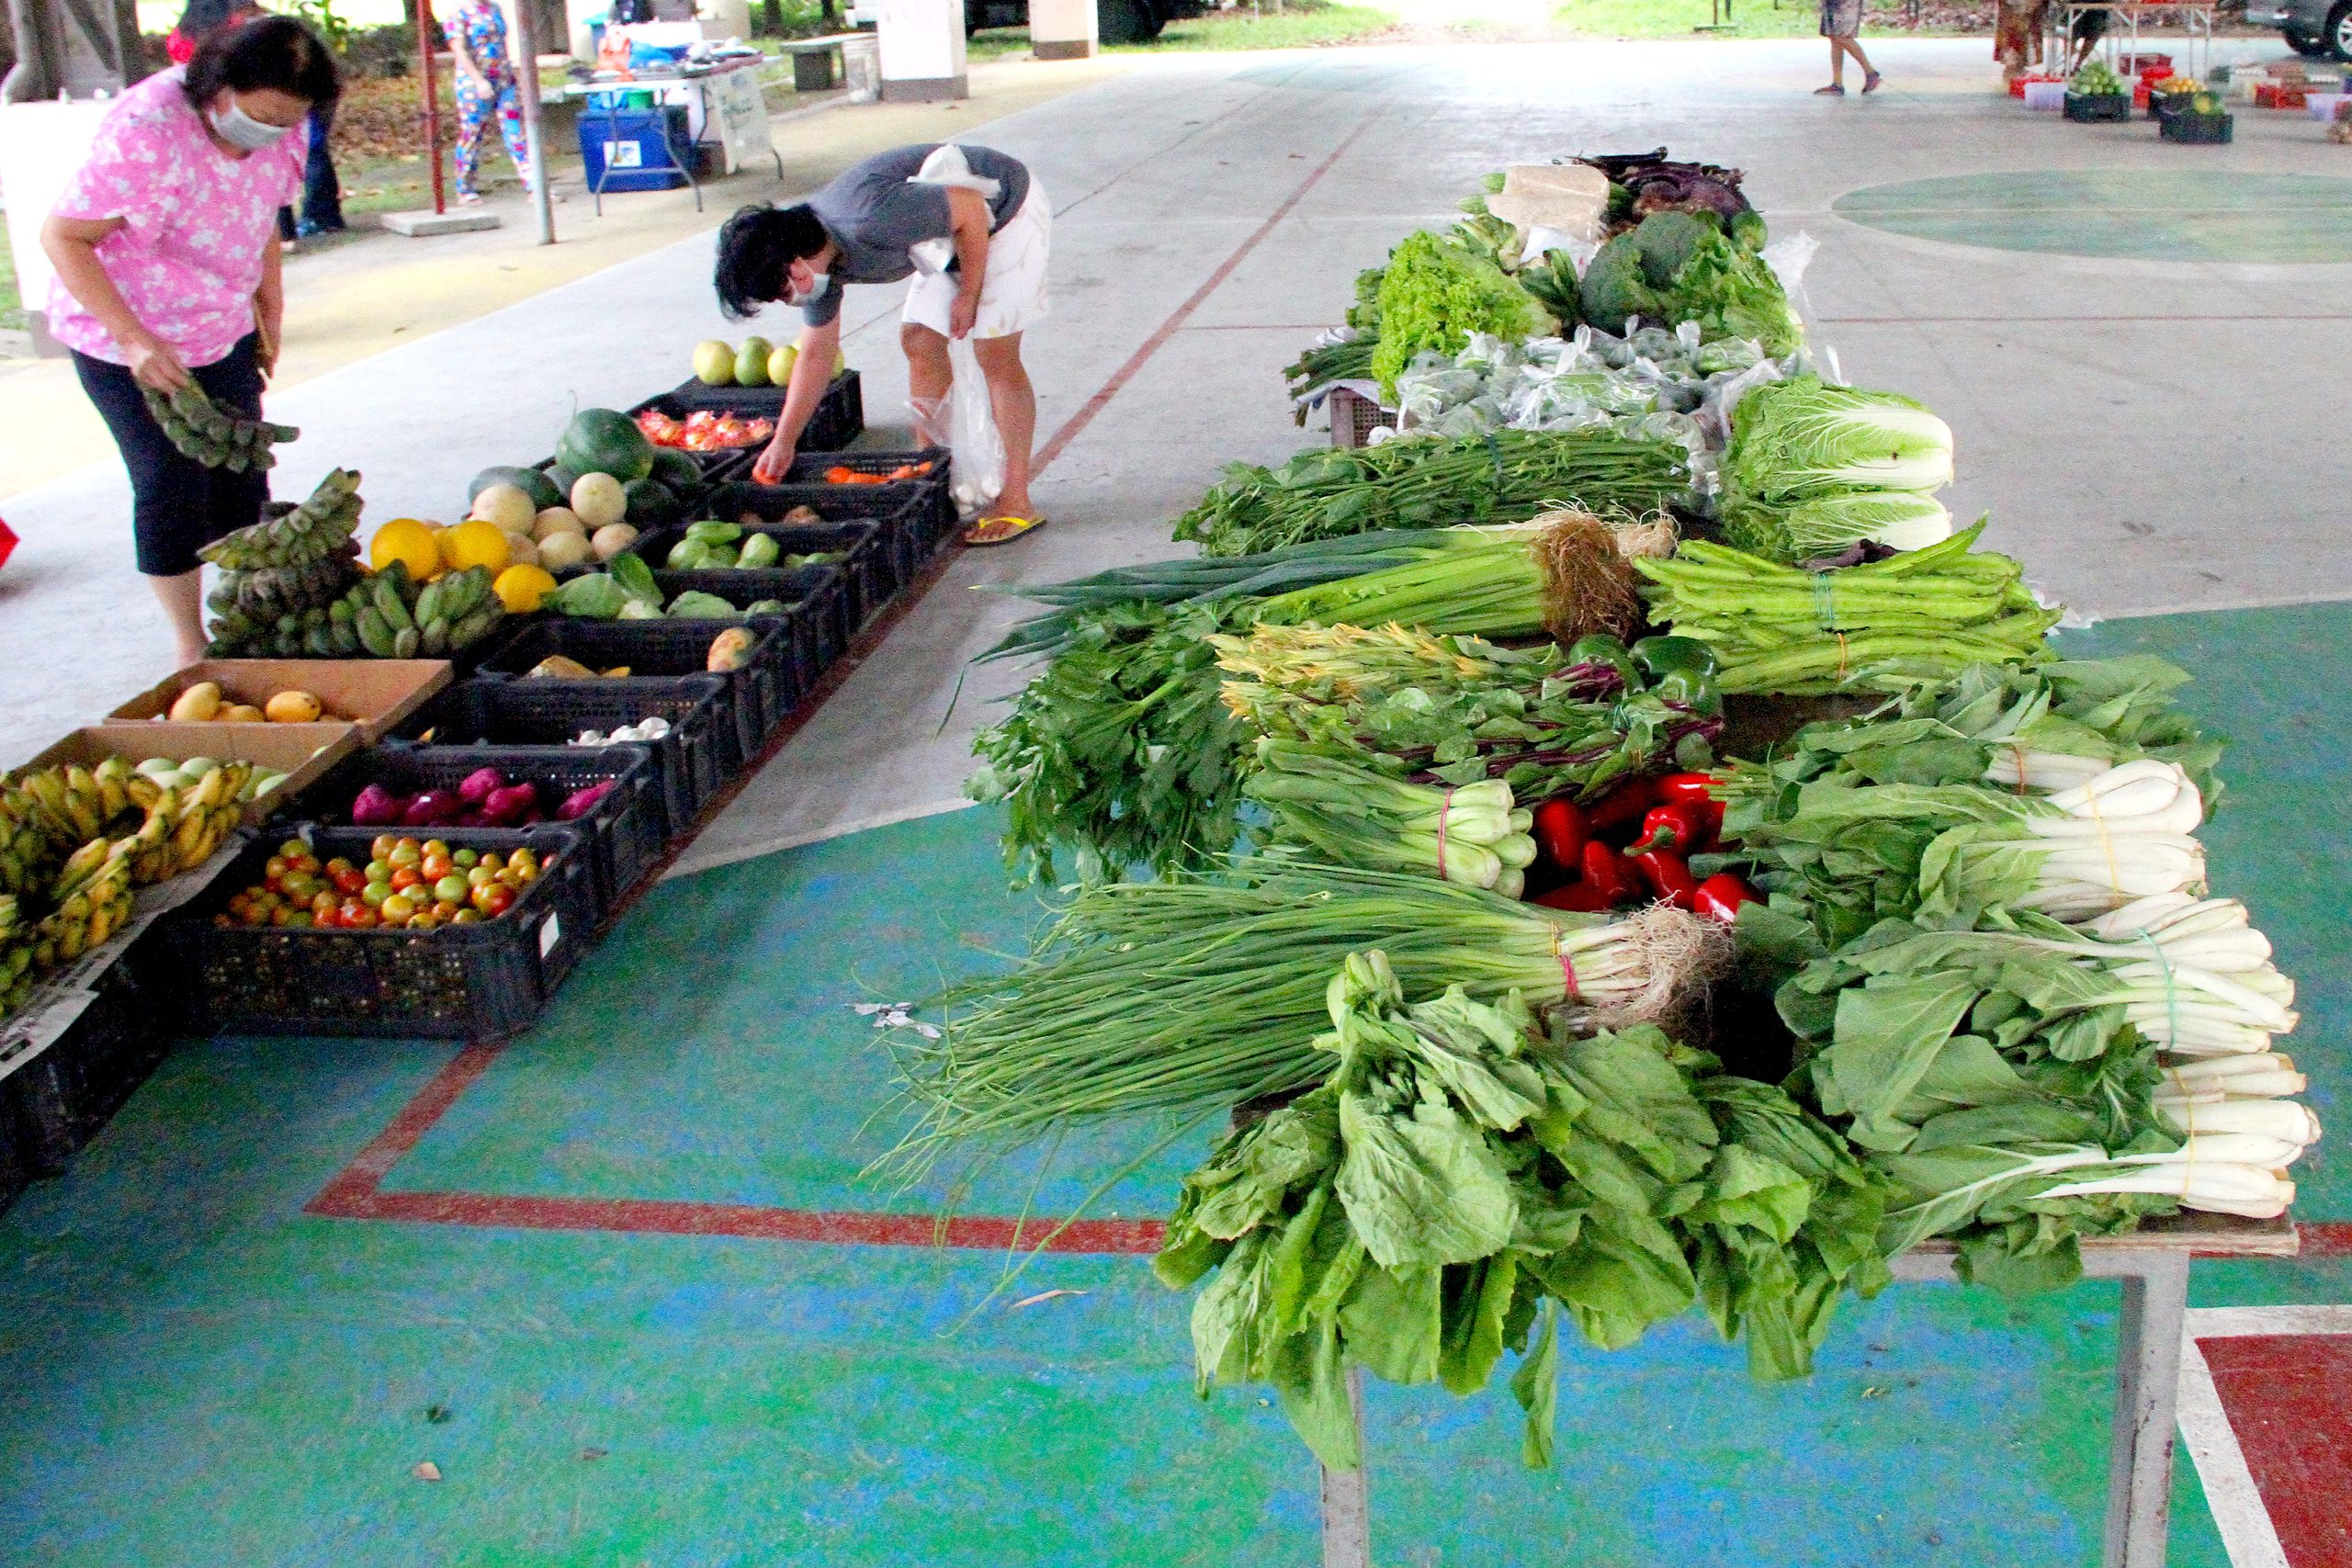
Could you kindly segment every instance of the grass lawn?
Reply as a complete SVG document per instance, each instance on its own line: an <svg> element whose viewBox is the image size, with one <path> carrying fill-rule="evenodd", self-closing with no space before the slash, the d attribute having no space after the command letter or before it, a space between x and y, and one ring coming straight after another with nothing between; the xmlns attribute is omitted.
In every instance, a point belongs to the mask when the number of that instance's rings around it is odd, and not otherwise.
<svg viewBox="0 0 2352 1568"><path fill-rule="evenodd" d="M0 330L23 331L28 328L11 250L6 243L0 243Z"/></svg>
<svg viewBox="0 0 2352 1568"><path fill-rule="evenodd" d="M1148 43L1103 46L1106 52L1142 53L1178 51L1235 51L1294 48L1359 41L1387 31L1397 24L1395 16L1375 6L1330 3L1320 0L1293 0L1282 9L1213 11L1199 17L1170 22L1157 39ZM1031 41L1026 28L999 28L977 32L968 40L968 58L986 61L1028 51Z"/></svg>
<svg viewBox="0 0 2352 1568"><path fill-rule="evenodd" d="M1554 28L1565 35L1623 39L1688 38L1712 20L1709 0L1563 0L1550 13ZM1805 0L1731 0L1731 25L1713 36L1751 38L1819 36L1819 6ZM1902 4L1881 0L1868 6L1861 35L1865 42L1875 32L1900 30L1917 36L1947 36L1985 29L1971 26L1953 26L1931 12L1916 30L1905 24L1909 10Z"/></svg>

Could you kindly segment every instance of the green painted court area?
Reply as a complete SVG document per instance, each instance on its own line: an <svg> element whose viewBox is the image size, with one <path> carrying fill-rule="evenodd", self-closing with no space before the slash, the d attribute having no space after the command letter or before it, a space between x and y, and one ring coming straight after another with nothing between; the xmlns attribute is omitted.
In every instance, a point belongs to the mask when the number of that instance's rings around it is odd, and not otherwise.
<svg viewBox="0 0 2352 1568"><path fill-rule="evenodd" d="M33 1189L0 1223L0 1535L8 1564L480 1568L1307 1563L1315 1559L1316 1472L1277 1413L1245 1391L1193 1398L1185 1300L1163 1291L1135 1255L1045 1255L1017 1273L1001 1249L825 1243L628 1228L724 1204L768 1214L1062 1215L1155 1130L1130 1129L906 1188L860 1175L892 1142L891 1062L857 1001L904 1001L1016 949L1041 913L1035 896L1008 892L986 811L915 820L662 884L583 966L544 1026L497 1054L381 1176L387 1199L439 1195L435 1223L321 1217L304 1207L451 1063L447 1045L232 1039L184 1044L65 1179ZM1372 1388L1374 1541L1382 1562L1665 1568L1704 1562L2060 1568L2098 1559L2116 1289L2092 1284L2020 1305L1973 1290L1913 1285L1848 1309L1811 1383L1760 1389L1694 1316L1628 1351L1569 1356L1556 1470L1522 1471L1510 1398ZM2352 604L2114 622L2065 638L2069 652L2159 651L2201 674L2189 705L2235 740L2227 802L2209 838L2222 891L2246 898L2301 986L2314 1108L2335 1121L2347 1062L2346 850L2327 822L2347 758L2332 674L2352 649ZM2352 1265L2310 1262L2199 1266L2197 1305L2345 1301ZM1096 1215L1157 1215L1207 1135L1193 1133L1097 1201ZM2222 1568L2226 1557L2185 1461L2175 1510L2174 1562ZM2300 1169L2305 1221L2352 1219L2352 1175L2324 1143ZM582 1200L568 1230L492 1223L514 1201Z"/></svg>
<svg viewBox="0 0 2352 1568"><path fill-rule="evenodd" d="M1913 238L2007 251L2117 259L2262 264L2335 263L2352 254L2352 179L2245 171L2109 169L2103 170L1996 172L1913 180L1851 190L1831 204L1837 215L1872 229Z"/></svg>

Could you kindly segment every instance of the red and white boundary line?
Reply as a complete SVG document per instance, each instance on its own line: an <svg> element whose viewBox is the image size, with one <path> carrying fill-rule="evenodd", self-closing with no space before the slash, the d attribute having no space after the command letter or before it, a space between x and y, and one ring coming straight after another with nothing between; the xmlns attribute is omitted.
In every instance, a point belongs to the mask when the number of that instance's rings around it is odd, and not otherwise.
<svg viewBox="0 0 2352 1568"><path fill-rule="evenodd" d="M2194 1309L2187 1313L2177 1414L2181 1436L2198 1472L2211 1512L2233 1568L2316 1568L2320 1565L2290 1562L2199 1341L2239 1337L2289 1337L2352 1334L2352 1306L2282 1306Z"/></svg>

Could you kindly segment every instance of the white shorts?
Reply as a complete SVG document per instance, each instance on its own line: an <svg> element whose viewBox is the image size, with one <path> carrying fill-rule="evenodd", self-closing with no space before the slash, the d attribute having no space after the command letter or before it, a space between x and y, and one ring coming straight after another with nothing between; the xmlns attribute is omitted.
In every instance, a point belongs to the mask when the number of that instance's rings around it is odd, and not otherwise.
<svg viewBox="0 0 2352 1568"><path fill-rule="evenodd" d="M1033 176L1021 209L991 235L973 336L991 339L1021 333L1049 312L1047 276L1051 234L1051 211L1045 192ZM902 321L927 327L944 336L950 333L950 311L959 291L960 278L956 273L918 274L910 285L902 312Z"/></svg>

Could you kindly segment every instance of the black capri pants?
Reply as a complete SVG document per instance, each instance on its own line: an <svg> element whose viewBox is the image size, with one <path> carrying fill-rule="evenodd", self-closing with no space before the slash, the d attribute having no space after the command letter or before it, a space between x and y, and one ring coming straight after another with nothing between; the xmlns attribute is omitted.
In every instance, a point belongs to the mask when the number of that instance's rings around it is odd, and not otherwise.
<svg viewBox="0 0 2352 1568"><path fill-rule="evenodd" d="M266 472L207 468L179 452L150 412L141 389L127 367L74 352L77 375L118 445L132 486L137 570L148 576L174 577L199 568L198 549L231 532L256 522L270 494ZM249 333L221 361L192 370L195 380L223 411L257 417L261 407L263 382L256 358L257 336Z"/></svg>

